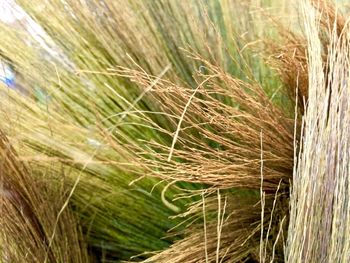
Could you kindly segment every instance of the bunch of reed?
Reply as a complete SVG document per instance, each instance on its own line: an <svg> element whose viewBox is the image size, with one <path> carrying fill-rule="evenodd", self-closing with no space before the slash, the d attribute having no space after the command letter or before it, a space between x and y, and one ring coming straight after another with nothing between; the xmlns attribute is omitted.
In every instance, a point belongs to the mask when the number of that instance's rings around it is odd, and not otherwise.
<svg viewBox="0 0 350 263"><path fill-rule="evenodd" d="M314 205L325 198L334 205L334 210L328 212L320 208L311 211L313 218L321 214L342 217L347 202L345 157L340 157L324 140L332 135L341 147L337 151L344 153L347 145L338 134L346 134L348 128L335 121L332 129L327 118L340 119L339 107L347 108L346 93L343 89L333 99L342 105L327 108L326 99L318 102L319 84L325 88L324 98L329 98L331 87L343 82L347 66L347 44L331 49L336 43L345 41L342 32L346 30L344 18L327 2L310 1L310 13L301 16L297 8L291 13L284 2L210 0L178 1L167 0L149 1L104 0L100 1L51 0L46 2L18 0L19 4L42 30L39 40L26 32L1 23L0 55L12 64L17 74L17 84L26 90L21 93L3 86L1 92L0 124L4 169L1 210L7 215L2 217L0 247L4 262L114 262L128 261L159 262L294 262L306 259L313 261L320 255L326 259L336 259L335 252L343 251L340 257L346 258L348 244L333 230L338 221L325 217L324 223L318 224L308 218L308 205L298 200L309 200ZM338 172L342 175L332 187L334 194L343 193L338 202L323 193L330 178L325 176L307 182L321 194L319 199L311 199L303 180L311 173L318 174L318 162L332 155ZM311 14L318 14L322 23L317 26L318 36L311 35ZM324 231L322 247L317 247L319 235L311 236L327 224L329 229ZM318 142L329 150L313 157ZM298 29L297 18L307 21L304 33ZM326 34L329 25L335 25L335 40ZM314 226L306 239L305 232L306 221ZM315 134L313 124L323 126ZM319 115L325 110L333 118ZM349 224L344 223L340 225L345 232ZM18 240L19 233L25 233L24 239ZM324 175L331 168L324 167Z"/></svg>

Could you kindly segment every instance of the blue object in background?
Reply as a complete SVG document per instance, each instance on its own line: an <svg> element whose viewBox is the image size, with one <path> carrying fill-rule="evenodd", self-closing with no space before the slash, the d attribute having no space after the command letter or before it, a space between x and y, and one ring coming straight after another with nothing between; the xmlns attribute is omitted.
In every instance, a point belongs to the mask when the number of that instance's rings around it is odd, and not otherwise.
<svg viewBox="0 0 350 263"><path fill-rule="evenodd" d="M8 86L10 87L14 87L15 85L15 79L13 78L5 78L3 82Z"/></svg>
<svg viewBox="0 0 350 263"><path fill-rule="evenodd" d="M0 81L7 85L9 87L14 88L15 86L15 74L13 71L7 64L1 63L0 66Z"/></svg>

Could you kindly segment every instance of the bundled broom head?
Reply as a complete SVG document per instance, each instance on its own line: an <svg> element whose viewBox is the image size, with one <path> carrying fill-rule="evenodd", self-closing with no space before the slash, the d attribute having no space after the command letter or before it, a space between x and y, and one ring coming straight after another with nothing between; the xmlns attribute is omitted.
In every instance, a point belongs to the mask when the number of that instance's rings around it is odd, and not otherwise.
<svg viewBox="0 0 350 263"><path fill-rule="evenodd" d="M308 47L309 98L303 124L302 148L296 164L296 172L293 177L293 186L291 196L291 214L287 244L286 256L287 262L349 262L350 256L349 229L350 225L349 188L349 122L349 90L350 84L349 77L349 49L350 45L349 32L349 23L328 6L323 3L314 10L309 4L304 3L305 26L307 35ZM317 9L321 9L323 11L318 14Z"/></svg>
<svg viewBox="0 0 350 263"><path fill-rule="evenodd" d="M1 238L1 259L7 262L89 262L89 259L86 247L81 238L81 230L76 219L69 208L64 210L61 209L65 201L64 199L67 195L66 188L61 178L62 183L60 189L53 189L46 173L57 173L61 171L54 169L47 171L44 169L37 170L20 161L18 156L5 135L1 131L0 136L1 184L1 228L0 232ZM56 186L60 185L55 182Z"/></svg>
<svg viewBox="0 0 350 263"><path fill-rule="evenodd" d="M301 113L311 114L305 106L318 105L315 96L308 88L316 86L313 73L324 75L334 69L314 67L310 60L313 50L310 40L293 26L288 28L283 22L271 23L271 18L283 11L283 4L273 11L264 11L268 5L251 1L169 1L139 1L109 0L99 1L51 0L46 2L18 0L18 2L41 28L40 43L26 33L2 24L0 50L17 71L17 85L26 91L19 93L2 86L1 92L0 127L9 139L17 155L9 159L22 174L9 172L13 176L4 189L16 189L12 198L4 198L4 205L9 212L2 220L5 227L0 242L11 246L3 248L14 262L22 262L21 248L28 247L28 262L118 262L123 260L151 262L273 262L294 261L294 255L304 255L295 246L294 236L300 240L295 228L307 216L299 213L298 194L292 193L292 221L289 226L289 186L292 178L304 172L303 156L308 160L314 145L309 148L297 144L301 133L303 145L308 142L308 133L301 128ZM345 28L345 22L340 20L331 5L312 2L315 11L322 15L320 27L324 32L336 21ZM319 57L321 66L328 64L332 49L325 49L332 38L319 38L324 51ZM300 184L298 180L292 191L305 196ZM22 205L29 211L27 216L18 214L17 207ZM299 162L295 163L295 151L302 149ZM28 237L16 242L20 230ZM316 259L316 254L304 258ZM335 34L340 38L338 27ZM329 24L324 17L330 17Z"/></svg>

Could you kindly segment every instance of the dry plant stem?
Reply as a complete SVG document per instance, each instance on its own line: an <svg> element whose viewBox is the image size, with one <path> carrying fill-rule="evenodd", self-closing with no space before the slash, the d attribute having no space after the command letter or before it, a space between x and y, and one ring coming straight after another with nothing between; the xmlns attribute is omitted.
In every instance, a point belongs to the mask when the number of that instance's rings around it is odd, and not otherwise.
<svg viewBox="0 0 350 263"><path fill-rule="evenodd" d="M260 137L261 157L261 172L260 170L261 180L260 194L261 204L261 228L260 233L261 231L260 238L260 247L259 256L260 262L264 262L265 261L265 257L263 256L264 240L263 236L264 234L264 221L265 201L265 194L263 190L263 146L263 134L261 130Z"/></svg>
<svg viewBox="0 0 350 263"><path fill-rule="evenodd" d="M205 261L207 263L209 263L208 255L207 240L207 225L206 218L205 201L205 191L203 191L202 195L202 199L203 215L203 219L204 235L204 241L205 239L204 245Z"/></svg>
<svg viewBox="0 0 350 263"><path fill-rule="evenodd" d="M207 82L212 78L218 77L214 75L215 76L211 76L206 79L199 85L197 87L192 94L187 102L181 115L179 119L178 125L173 138L172 144L170 148L170 152L167 160L168 160L169 163L171 160L176 142L181 128L181 125L185 116L188 107L189 107L192 100L196 94L199 89Z"/></svg>

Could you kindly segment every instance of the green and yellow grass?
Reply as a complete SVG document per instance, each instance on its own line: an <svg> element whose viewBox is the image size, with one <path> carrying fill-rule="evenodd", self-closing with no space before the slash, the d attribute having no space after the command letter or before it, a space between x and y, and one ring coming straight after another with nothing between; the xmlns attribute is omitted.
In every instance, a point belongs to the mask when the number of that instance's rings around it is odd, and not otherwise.
<svg viewBox="0 0 350 263"><path fill-rule="evenodd" d="M349 226L347 121L348 55L347 21L333 6L323 1L294 1L293 8L282 1L253 1L203 0L183 1L161 0L126 1L122 0L86 1L67 0L33 1L19 0L18 4L47 32L43 40L53 52L48 52L26 32L1 24L0 55L16 69L18 84L26 90L25 94L1 86L0 132L1 174L2 181L0 242L3 261L18 262L206 262L316 262L320 258L326 262L345 262L349 254L348 230Z"/></svg>

